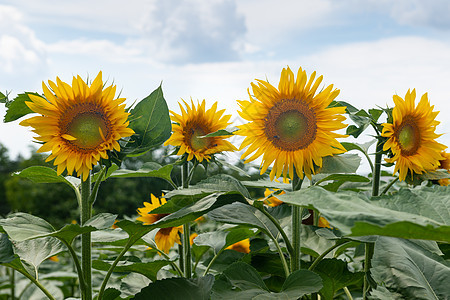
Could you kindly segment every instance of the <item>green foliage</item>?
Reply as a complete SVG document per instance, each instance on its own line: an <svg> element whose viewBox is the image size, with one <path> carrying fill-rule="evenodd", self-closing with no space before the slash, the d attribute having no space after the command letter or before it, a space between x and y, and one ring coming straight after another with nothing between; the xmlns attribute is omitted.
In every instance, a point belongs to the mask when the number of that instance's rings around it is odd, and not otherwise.
<svg viewBox="0 0 450 300"><path fill-rule="evenodd" d="M129 155L140 155L161 144L170 137L171 129L171 124L168 107L163 96L162 87L160 86L148 96L142 100L131 110L129 118L131 120L129 127L135 131L135 135L131 136L127 144L121 148L121 153Z"/></svg>
<svg viewBox="0 0 450 300"><path fill-rule="evenodd" d="M27 106L25 102L27 101L31 102L31 101L28 95L31 94L38 96L41 96L37 93L33 93L28 92L21 94L20 94L14 99L10 102L6 102L7 112L4 118L4 122L9 122L14 121L28 114L33 113L33 111Z"/></svg>
<svg viewBox="0 0 450 300"><path fill-rule="evenodd" d="M402 295L403 299L444 299L450 295L450 286L446 283L450 282L450 264L442 258L417 244L412 241L386 237L379 237L375 244L375 251L373 256L371 273L375 281L391 292Z"/></svg>

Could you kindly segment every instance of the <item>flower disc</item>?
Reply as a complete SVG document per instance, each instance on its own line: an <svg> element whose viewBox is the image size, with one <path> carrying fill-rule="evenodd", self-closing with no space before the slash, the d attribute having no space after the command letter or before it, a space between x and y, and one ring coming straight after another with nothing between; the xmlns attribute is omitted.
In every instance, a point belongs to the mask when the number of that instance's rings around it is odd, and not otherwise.
<svg viewBox="0 0 450 300"><path fill-rule="evenodd" d="M225 110L217 111L217 102L215 102L211 108L206 110L204 100L196 106L191 99L191 107L185 101L186 111L180 103L181 115L171 112L171 118L173 122L172 127L173 134L163 145L172 145L179 148L177 155L187 154L187 161L191 160L195 157L201 163L204 159L209 160L213 154L225 151L233 151L237 150L232 144L225 140L225 136L207 137L203 136L226 128L229 124L230 115L223 115Z"/></svg>
<svg viewBox="0 0 450 300"><path fill-rule="evenodd" d="M336 138L346 136L332 132L344 128L348 125L342 123L344 119L345 107L327 107L340 93L331 85L316 94L317 89L322 81L322 75L315 81L315 71L308 80L306 73L300 67L296 80L291 69L287 68L282 71L278 89L265 81L257 80L257 84L251 83L254 96L250 96L250 101L238 101L241 109L239 115L250 122L239 127L239 131L234 134L245 136L241 149L248 147L242 156L243 159L253 153L245 162L250 162L262 156L261 175L273 164L270 174L271 180L282 175L286 179L288 174L292 180L294 173L294 168L301 179L305 173L310 179L315 170L315 166L322 167L322 157L342 153L346 151Z"/></svg>
<svg viewBox="0 0 450 300"><path fill-rule="evenodd" d="M40 115L24 120L20 124L24 126L31 126L38 135L35 139L43 144L37 152L52 152L47 161L55 160L53 165L57 165L57 174L59 175L66 169L70 176L74 171L86 181L93 166L98 163L101 157L107 159L107 150L120 150L118 139L133 135L134 131L128 127L129 123L127 120L129 113L125 112L124 98L114 99L116 86L109 86L103 90L102 73L100 72L90 87L79 77L73 77L72 87L57 78L57 84L49 80L49 85L52 91L43 83L43 89L45 98L31 94L29 95L31 102L25 102L29 108Z"/></svg>
<svg viewBox="0 0 450 300"><path fill-rule="evenodd" d="M433 108L428 101L427 94L423 95L419 103L416 108L415 101L416 93L414 88L411 93L409 89L404 100L395 94L393 98L395 105L392 112L393 119L392 123L383 123L382 136L388 138L383 147L384 151L391 150L393 156L385 161L391 163L395 163L394 173L399 172L399 180L404 181L409 171L412 174L420 174L434 170L440 166L440 160L444 159L441 153L446 147L434 140L441 135L435 134L435 128L440 123L434 119L439 112L433 112Z"/></svg>

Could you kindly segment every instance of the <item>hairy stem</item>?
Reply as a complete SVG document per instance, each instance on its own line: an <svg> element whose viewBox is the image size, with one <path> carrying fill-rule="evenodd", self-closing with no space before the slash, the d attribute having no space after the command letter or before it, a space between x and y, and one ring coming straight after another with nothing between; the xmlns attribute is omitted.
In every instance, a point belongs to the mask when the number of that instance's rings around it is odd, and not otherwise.
<svg viewBox="0 0 450 300"><path fill-rule="evenodd" d="M81 237L81 252L82 258L81 263L85 284L82 295L84 295L83 300L92 300L92 295L91 260L91 232L87 233L83 233ZM91 218L92 214L92 206L90 201L91 191L91 179L89 175L86 181L82 180L81 185L81 225L83 225Z"/></svg>
<svg viewBox="0 0 450 300"><path fill-rule="evenodd" d="M299 206L293 205L291 215L292 242L293 250L291 257L291 271L293 272L300 269L301 242L300 239L301 232L302 214L302 208ZM292 187L293 191L299 190L302 184L302 180L298 176L294 168L294 177L292 181Z"/></svg>

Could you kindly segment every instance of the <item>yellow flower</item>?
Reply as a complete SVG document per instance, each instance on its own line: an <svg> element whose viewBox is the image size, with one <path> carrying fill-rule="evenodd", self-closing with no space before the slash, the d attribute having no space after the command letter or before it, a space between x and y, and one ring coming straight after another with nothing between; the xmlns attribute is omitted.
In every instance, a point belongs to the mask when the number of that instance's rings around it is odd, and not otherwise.
<svg viewBox="0 0 450 300"><path fill-rule="evenodd" d="M329 224L328 219L327 221L324 217L320 216L319 219L318 226L321 227L326 228L330 228L331 230L330 222Z"/></svg>
<svg viewBox="0 0 450 300"><path fill-rule="evenodd" d="M211 108L206 111L205 104L205 100L195 106L191 99L191 107L183 99L186 109L186 111L180 103L181 115L171 111L171 119L173 122L172 127L173 135L165 142L164 146L171 145L179 148L177 155L187 154L187 161L191 160L195 157L201 163L205 158L208 162L213 154L225 151L233 151L237 150L232 144L225 140L223 136L202 138L202 136L224 129L228 126L231 115L223 115L225 110L217 111L217 102L215 102Z"/></svg>
<svg viewBox="0 0 450 300"><path fill-rule="evenodd" d="M265 204L269 206L274 207L281 205L283 202L274 196L272 196L270 197L264 201L264 205ZM267 188L266 189L264 193L264 196L267 197L271 194L276 191L278 191L278 189L271 190ZM279 195L285 194L285 192L283 190Z"/></svg>
<svg viewBox="0 0 450 300"><path fill-rule="evenodd" d="M172 227L162 228L156 233L155 238L155 242L158 248L168 254L170 249L175 243L181 244L179 233L183 232L182 231L182 225L177 227ZM167 202L165 198L161 198L159 199L152 194L151 195L151 203L144 202L144 208L138 208L138 212L140 216L136 219L143 222L145 226L146 225L151 225L169 214L159 214L151 213L151 211L163 205Z"/></svg>
<svg viewBox="0 0 450 300"><path fill-rule="evenodd" d="M190 245L192 246L194 243L194 239L199 235L196 233L192 233L190 236Z"/></svg>
<svg viewBox="0 0 450 300"><path fill-rule="evenodd" d="M395 105L392 112L393 122L383 124L382 136L388 138L383 147L384 152L389 149L392 151L393 157L385 160L390 163L395 163L394 174L399 171L399 180L403 181L409 172L419 174L434 170L439 167L440 163L439 161L444 159L440 152L447 147L434 140L441 135L435 134L435 128L440 123L434 119L439 112L433 112L434 106L430 106L426 93L422 96L417 108L415 104L416 92L414 88L411 93L409 89L404 99L394 94L393 98Z"/></svg>
<svg viewBox="0 0 450 300"><path fill-rule="evenodd" d="M243 253L249 253L250 251L250 241L249 239L245 239L241 241L240 241L229 246L226 249L234 250Z"/></svg>
<svg viewBox="0 0 450 300"><path fill-rule="evenodd" d="M442 151L441 154L443 158L443 159L439 161L441 170L442 169L445 169L450 172L450 153L448 153L444 151Z"/></svg>
<svg viewBox="0 0 450 300"><path fill-rule="evenodd" d="M438 181L439 185L443 186L447 186L450 185L450 180L449 178L445 178L443 179L439 179Z"/></svg>
<svg viewBox="0 0 450 300"><path fill-rule="evenodd" d="M56 262L59 262L59 259L57 255L55 255L48 258L50 261Z"/></svg>
<svg viewBox="0 0 450 300"><path fill-rule="evenodd" d="M333 131L345 128L347 125L343 124L345 107L327 107L338 96L339 90L335 89L330 85L316 94L323 77L314 80L316 73L312 73L308 82L305 70L299 69L296 81L292 72L289 67L282 70L278 89L267 82L262 80L257 80L257 84L251 83L254 97L250 96L250 101L238 101L241 109L240 116L251 122L240 126L235 134L245 136L240 149L249 148L243 153L242 158L254 153L246 162L250 162L262 156L261 169L261 174L265 173L269 166L273 165L270 175L271 180L282 175L286 179L288 174L293 180L294 166L298 176L302 179L304 172L309 179L315 172L315 166L322 167L322 158L328 156L345 152L345 148L335 139L346 135L337 134Z"/></svg>
<svg viewBox="0 0 450 300"><path fill-rule="evenodd" d="M73 77L72 86L62 82L57 76L56 83L49 81L50 90L44 83L42 84L45 97L29 94L31 102L24 102L32 111L41 114L22 121L20 125L34 127L33 132L39 135L34 138L43 145L39 148L37 152L52 152L46 161L54 160L54 165L57 165L57 174L61 175L66 168L69 176L75 171L85 181L93 167L102 158L108 159L107 151L115 149L119 152L120 148L118 141L121 138L130 136L135 132L128 127L129 123L127 120L129 113L125 112L124 98L114 99L116 87L112 85L103 89L102 73L100 71L90 87L79 76Z"/></svg>

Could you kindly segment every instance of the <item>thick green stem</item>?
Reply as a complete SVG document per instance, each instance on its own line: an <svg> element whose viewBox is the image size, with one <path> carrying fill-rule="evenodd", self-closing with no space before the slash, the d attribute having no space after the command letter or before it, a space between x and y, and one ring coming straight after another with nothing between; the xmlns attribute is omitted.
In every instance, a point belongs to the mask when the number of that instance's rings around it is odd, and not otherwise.
<svg viewBox="0 0 450 300"><path fill-rule="evenodd" d="M182 253L183 259L183 271L186 278L191 278L192 272L192 261L191 257L190 236L190 223L188 222L183 225L183 239L182 243L183 249ZM184 161L182 165L181 174L182 184L182 188L185 189L189 187L189 183L190 179L188 167L188 161ZM196 165L194 163L194 169ZM193 169L192 172L193 174Z"/></svg>
<svg viewBox="0 0 450 300"><path fill-rule="evenodd" d="M381 165L383 146L383 142L379 140L377 143L376 149L375 160L373 176L372 187L372 196L377 196L379 195L379 191L381 172Z"/></svg>
<svg viewBox="0 0 450 300"><path fill-rule="evenodd" d="M373 255L374 249L374 244L372 243L366 243L365 246L365 255L364 274L365 272L363 287L363 300L366 300L367 298L368 293L370 289L369 281L368 279L370 271L371 263L371 259Z"/></svg>
<svg viewBox="0 0 450 300"><path fill-rule="evenodd" d="M276 238L277 237L272 236L269 232L266 233L270 236L274 243L276 247L280 257L282 263L286 278L290 275L289 267L284 256L284 254Z"/></svg>
<svg viewBox="0 0 450 300"><path fill-rule="evenodd" d="M292 241L293 251L291 257L291 273L300 269L301 242L300 241L301 230L302 216L302 208L293 204L292 208L291 217L292 227L291 225L292 235ZM292 181L292 187L293 191L299 190L302 184L302 180L298 176L295 169L294 171L294 177Z"/></svg>
<svg viewBox="0 0 450 300"><path fill-rule="evenodd" d="M222 248L212 259L209 263L203 274L203 276L206 276L209 270L215 261L218 257L225 249L226 248Z"/></svg>
<svg viewBox="0 0 450 300"><path fill-rule="evenodd" d="M81 264L85 283L85 287L82 295L84 295L83 300L92 300L92 295L91 260L91 232L82 234L81 239L81 256L82 254ZM90 196L91 194L91 185L90 174L86 181L82 180L81 185L81 225L83 225L91 218L92 214L92 208Z"/></svg>
<svg viewBox="0 0 450 300"><path fill-rule="evenodd" d="M353 298L348 288L346 287L343 288L343 289L346 295L349 300L353 300Z"/></svg>
<svg viewBox="0 0 450 300"><path fill-rule="evenodd" d="M183 225L183 246L184 266L184 270L185 278L191 278L192 270L191 248L190 245L190 222L187 222L187 223Z"/></svg>

